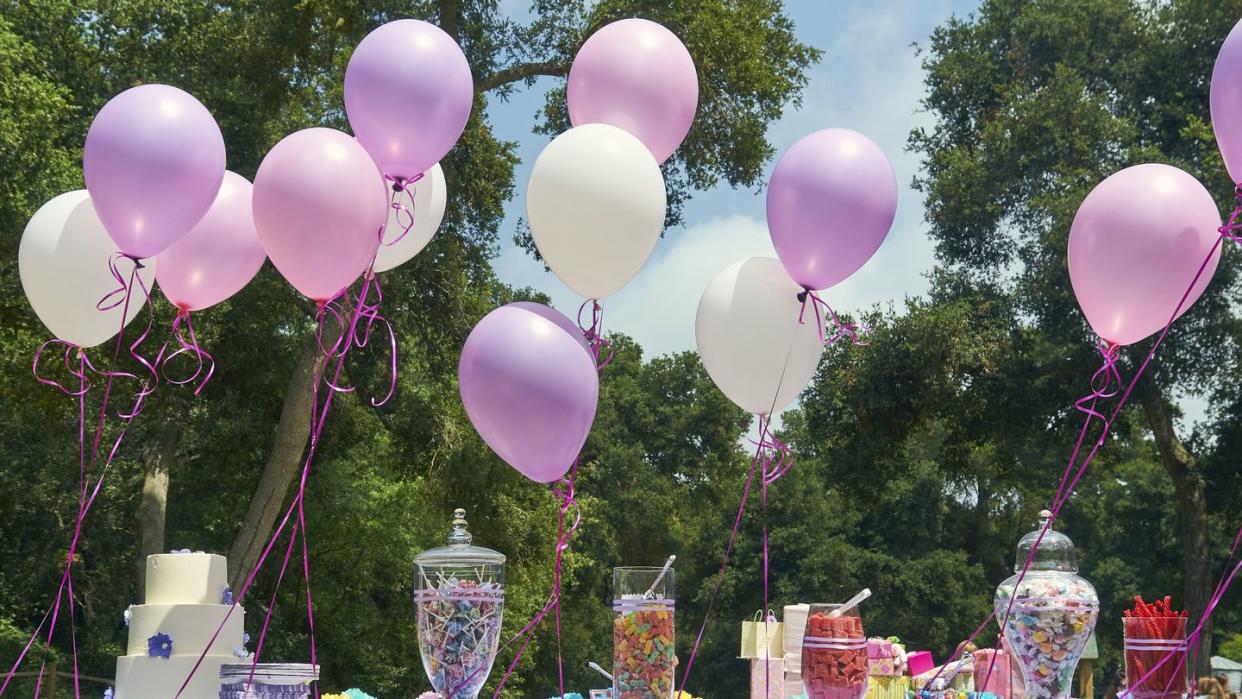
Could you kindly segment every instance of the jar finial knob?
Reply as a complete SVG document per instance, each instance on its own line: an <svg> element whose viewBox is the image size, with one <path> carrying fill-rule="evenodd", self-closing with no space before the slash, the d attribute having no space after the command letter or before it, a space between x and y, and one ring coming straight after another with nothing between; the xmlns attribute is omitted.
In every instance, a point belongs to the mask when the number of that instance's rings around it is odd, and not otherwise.
<svg viewBox="0 0 1242 699"><path fill-rule="evenodd" d="M472 540L472 536L467 530L466 511L462 508L456 508L453 514L454 518L452 522L453 531L448 538L449 545L463 545L470 544Z"/></svg>

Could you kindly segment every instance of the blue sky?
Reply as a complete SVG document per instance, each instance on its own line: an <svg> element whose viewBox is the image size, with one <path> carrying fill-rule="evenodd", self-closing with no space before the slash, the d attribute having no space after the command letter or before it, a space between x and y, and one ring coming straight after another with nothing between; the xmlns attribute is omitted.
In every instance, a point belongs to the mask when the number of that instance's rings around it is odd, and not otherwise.
<svg viewBox="0 0 1242 699"><path fill-rule="evenodd" d="M801 40L824 51L821 62L812 67L800 110L791 108L769 129L769 138L780 154L802 136L821 128L842 127L859 130L880 145L894 165L901 188L896 222L883 246L861 271L824 295L834 307L847 311L876 304L899 303L908 295L918 295L926 289L925 272L932 266L932 247L924 232L921 197L908 186L918 167L918 156L904 152L907 133L930 119L919 111L923 74L912 43L924 44L932 29L954 15L965 16L976 6L975 0L880 0L873 2L810 0L787 0L786 5ZM731 263L754 255L774 255L765 227L763 190L736 190L724 186L696 194L685 210L685 226L668 230L641 272L623 290L606 300L606 330L619 330L635 338L644 348L647 357L694 348L694 316L700 294L714 276ZM581 299L510 241L523 212L525 187L533 161L549 139L531 133L531 125L554 79L544 78L533 86L515 93L508 102L493 101L490 109L499 137L519 142L518 193L508 206L496 271L504 281L517 286L530 286L549 294L555 307L572 317ZM511 0L501 5L519 19L526 16L525 0Z"/></svg>

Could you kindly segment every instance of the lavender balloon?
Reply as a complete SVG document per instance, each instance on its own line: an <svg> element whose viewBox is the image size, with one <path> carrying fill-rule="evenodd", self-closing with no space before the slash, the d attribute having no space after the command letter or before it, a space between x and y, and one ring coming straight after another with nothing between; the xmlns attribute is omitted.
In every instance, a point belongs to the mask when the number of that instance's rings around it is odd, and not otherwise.
<svg viewBox="0 0 1242 699"><path fill-rule="evenodd" d="M470 114L473 97L473 80L466 58L453 38L434 25L419 20L405 19L385 24L368 34L353 52L344 77L344 104L352 130L385 175L394 178L411 178L429 169L451 149L463 131Z"/></svg>
<svg viewBox="0 0 1242 699"><path fill-rule="evenodd" d="M201 310L224 301L238 292L256 275L267 256L257 234L252 213L252 184L242 176L227 171L214 204L190 232L160 254L156 278L162 292L179 309L190 311Z"/></svg>
<svg viewBox="0 0 1242 699"><path fill-rule="evenodd" d="M1068 264L1073 290L1089 323L1100 337L1116 345L1130 345L1164 328L1209 253L1213 254L1176 315L1184 314L1203 292L1218 266L1220 216L1212 196L1193 176L1175 167L1161 164L1143 164L1120 170L1096 186L1083 201L1072 223L1068 244Z"/></svg>
<svg viewBox="0 0 1242 699"><path fill-rule="evenodd" d="M683 141L691 126L697 107L698 83L695 65L687 49L677 36L663 26L645 19L627 19L608 24L587 39L577 54L569 72L566 96L571 123L575 126L593 123L606 123L627 131L644 143L659 163L665 161Z"/></svg>
<svg viewBox="0 0 1242 699"><path fill-rule="evenodd" d="M225 169L225 148L222 134L210 113L197 99L182 90L166 85L152 84L127 89L109 101L94 118L86 138L83 159L85 182L95 209L109 235L123 253L138 259L158 254L190 230L210 208L221 185Z"/></svg>
<svg viewBox="0 0 1242 699"><path fill-rule="evenodd" d="M596 410L599 390L597 369L580 330L566 317L545 305L524 302L505 305L486 315L469 334L459 361L459 386L466 413L482 438L500 457L528 478L541 483L551 483L563 477L579 454L591 428Z"/></svg>
<svg viewBox="0 0 1242 699"><path fill-rule="evenodd" d="M1233 28L1224 41L1218 54L1211 78L1210 93L1210 110L1213 130L1227 169L1235 183L1242 183L1242 20Z"/></svg>
<svg viewBox="0 0 1242 699"><path fill-rule="evenodd" d="M769 231L778 256L791 277L804 288L815 290L826 289L846 279L870 259L887 236L894 220L897 204L897 181L891 165L881 149L864 135L848 129L826 129L809 134L798 141L781 157L774 170L768 189L766 206Z"/></svg>

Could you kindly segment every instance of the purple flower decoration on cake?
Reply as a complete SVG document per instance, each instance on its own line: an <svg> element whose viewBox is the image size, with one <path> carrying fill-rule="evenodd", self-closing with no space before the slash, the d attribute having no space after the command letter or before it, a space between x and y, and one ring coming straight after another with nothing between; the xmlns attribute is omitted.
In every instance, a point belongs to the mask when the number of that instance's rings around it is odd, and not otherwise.
<svg viewBox="0 0 1242 699"><path fill-rule="evenodd" d="M103 699L113 699L114 694L113 689L110 687L104 690Z"/></svg>
<svg viewBox="0 0 1242 699"><path fill-rule="evenodd" d="M148 656L153 657L157 657L170 658L172 649L172 641L171 637L163 633L157 633L148 638Z"/></svg>
<svg viewBox="0 0 1242 699"><path fill-rule="evenodd" d="M234 600L234 596L232 591L230 587L225 586L222 593L221 598L221 603L229 606L233 605Z"/></svg>
<svg viewBox="0 0 1242 699"><path fill-rule="evenodd" d="M125 626L129 626L131 618L131 611L129 607L124 611L123 616Z"/></svg>

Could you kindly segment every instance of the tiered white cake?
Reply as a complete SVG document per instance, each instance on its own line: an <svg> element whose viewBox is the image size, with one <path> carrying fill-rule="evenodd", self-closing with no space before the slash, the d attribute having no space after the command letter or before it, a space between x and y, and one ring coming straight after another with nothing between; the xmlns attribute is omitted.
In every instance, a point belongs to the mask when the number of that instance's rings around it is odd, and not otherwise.
<svg viewBox="0 0 1242 699"><path fill-rule="evenodd" d="M220 555L184 552L149 556L146 565L146 592L144 604L130 606L128 613L129 628L127 654L118 658L116 678L116 699L173 699L230 609L227 603L227 560ZM219 699L220 675L221 665L238 661L234 651L243 645L244 610L239 607L231 615L183 693L181 699Z"/></svg>

